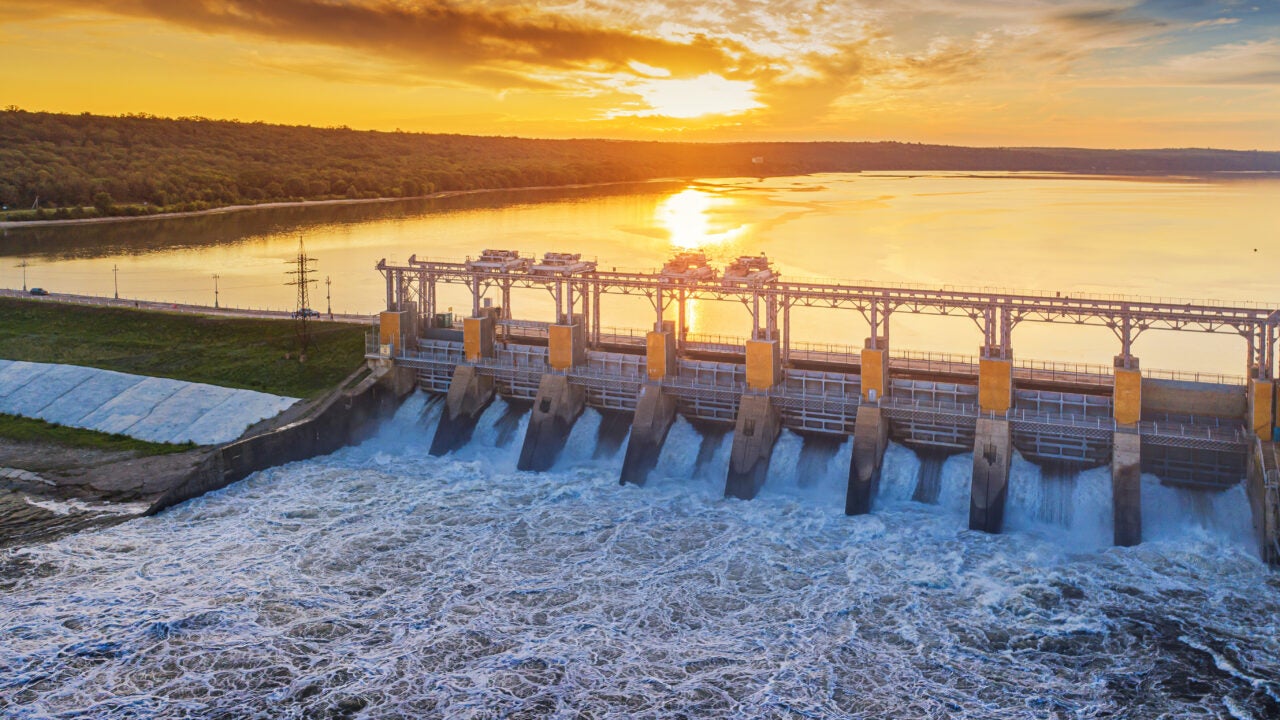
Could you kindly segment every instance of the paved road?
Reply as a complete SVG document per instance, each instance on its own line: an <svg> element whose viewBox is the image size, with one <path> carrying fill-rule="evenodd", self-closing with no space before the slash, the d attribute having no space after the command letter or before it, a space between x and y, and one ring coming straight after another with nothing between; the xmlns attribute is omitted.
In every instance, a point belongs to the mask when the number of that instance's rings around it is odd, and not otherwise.
<svg viewBox="0 0 1280 720"><path fill-rule="evenodd" d="M134 308L148 310L219 316L270 319L292 319L292 311L244 308L216 308L209 306L78 295L59 293L51 293L46 296L33 296L20 290L0 289L0 297L19 297L44 302L97 306ZM331 319L328 315L321 315L321 320L367 325L375 322L375 317L370 315L334 314Z"/></svg>

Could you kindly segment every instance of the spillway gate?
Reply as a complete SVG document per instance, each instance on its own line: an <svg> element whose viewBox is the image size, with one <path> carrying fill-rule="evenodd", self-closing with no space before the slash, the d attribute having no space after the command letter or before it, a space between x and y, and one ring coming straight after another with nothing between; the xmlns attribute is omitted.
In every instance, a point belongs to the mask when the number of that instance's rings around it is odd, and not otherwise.
<svg viewBox="0 0 1280 720"><path fill-rule="evenodd" d="M449 396L432 452L446 452L467 439L480 414L496 395L533 404L520 469L549 469L583 407L628 414L634 419L621 480L643 485L677 413L695 422L732 425L735 431L725 494L750 499L760 490L779 430L854 438L846 512L867 512L878 483L881 458L890 439L918 450L974 454L969 524L973 529L1000 532L1012 452L1036 463L1080 468L1111 465L1116 544L1141 542L1141 473L1153 473L1165 482L1215 491L1246 482L1260 548L1268 562L1280 562L1276 453L1277 423L1276 347L1280 310L1260 306L1100 296L1077 296L785 281L763 257L742 257L721 272L696 253L683 253L655 273L603 271L576 255L549 253L540 261L509 251L484 251L478 260L377 263L386 280L386 306L367 348L367 359L414 373L423 389ZM1233 334L1245 339L1243 377L1143 371L1131 348L1136 336L1150 330ZM1023 322L1101 325L1113 331L1120 347L1112 367L1014 359L1012 331ZM968 318L983 335L977 357L890 350L890 319L899 312ZM790 311L797 306L858 311L872 330L861 348L805 344L791 339ZM686 303L694 299L743 303L752 317L747 338L701 337L688 330ZM607 329L601 324L600 298L608 293L646 297L655 313L652 329ZM545 320L512 318L511 290L544 288L554 300L554 316ZM436 311L439 284L459 284L469 289L473 307L458 329Z"/></svg>

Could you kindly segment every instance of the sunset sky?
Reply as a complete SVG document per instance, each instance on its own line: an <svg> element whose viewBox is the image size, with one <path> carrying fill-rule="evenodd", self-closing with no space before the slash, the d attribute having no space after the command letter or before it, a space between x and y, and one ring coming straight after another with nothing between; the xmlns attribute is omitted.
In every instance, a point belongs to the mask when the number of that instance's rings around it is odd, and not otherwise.
<svg viewBox="0 0 1280 720"><path fill-rule="evenodd" d="M371 0L0 0L0 61L8 71L0 102L30 110L206 117L374 129L501 135L692 140L893 140L983 145L1062 145L1092 147L1203 147L1280 150L1280 0L1155 1L1077 0L703 0L566 0L562 2Z"/></svg>

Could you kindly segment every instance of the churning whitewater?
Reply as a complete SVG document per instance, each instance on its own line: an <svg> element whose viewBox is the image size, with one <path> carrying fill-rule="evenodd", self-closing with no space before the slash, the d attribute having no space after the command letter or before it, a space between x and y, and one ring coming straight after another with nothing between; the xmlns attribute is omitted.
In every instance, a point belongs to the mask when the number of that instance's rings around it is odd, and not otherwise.
<svg viewBox="0 0 1280 720"><path fill-rule="evenodd" d="M851 447L783 432L763 494L750 503L721 497L731 437L678 420L647 487L618 486L621 446L599 414L587 410L552 473L514 471L527 414L499 400L488 409L468 447L443 459L426 455L440 406L418 393L367 443L335 454L274 469L165 513L5 552L0 570L0 707L13 717L1028 717L1278 717L1280 709L1280 579L1254 556L1243 489L1210 496L1165 488L1148 477L1143 488L1147 543L1130 549L1110 548L1110 494L1107 471L1045 475L1026 462L1013 468L1006 535L967 531L969 456L920 458L902 446L890 448L874 514L846 518L842 501Z"/></svg>

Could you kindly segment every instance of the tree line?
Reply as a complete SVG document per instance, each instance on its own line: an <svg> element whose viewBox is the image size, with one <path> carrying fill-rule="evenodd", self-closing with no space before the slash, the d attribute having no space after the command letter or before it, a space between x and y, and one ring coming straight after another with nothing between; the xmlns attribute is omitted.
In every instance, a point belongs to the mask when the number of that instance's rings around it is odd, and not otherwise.
<svg viewBox="0 0 1280 720"><path fill-rule="evenodd" d="M975 148L892 142L683 143L599 140L552 140L356 130L190 118L167 119L146 115L105 116L28 112L12 106L0 111L0 198L10 220L188 211L235 204L350 198L415 197L435 192L632 181L669 177L771 176L825 172L892 170L1029 171L1112 174L1198 174L1229 171L1280 171L1280 152L1175 149L1129 151L1044 148Z"/></svg>

